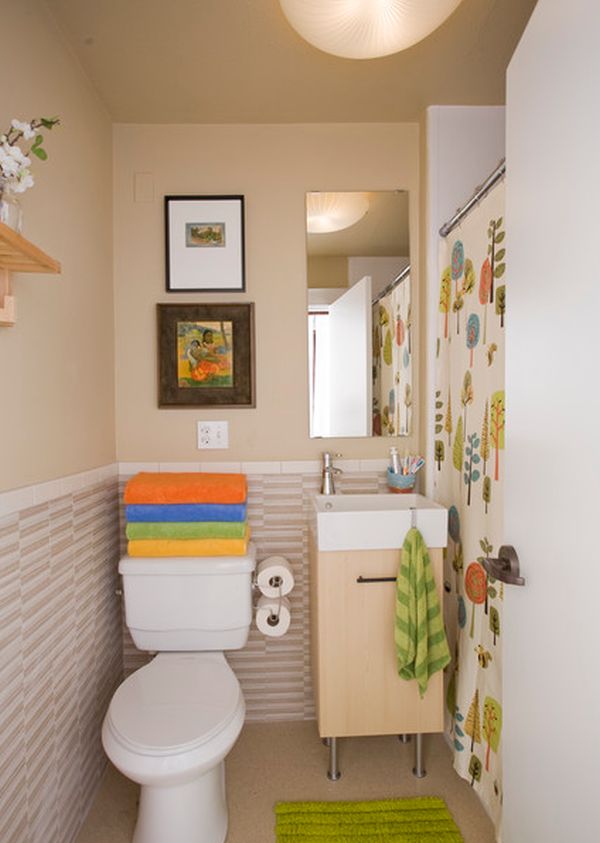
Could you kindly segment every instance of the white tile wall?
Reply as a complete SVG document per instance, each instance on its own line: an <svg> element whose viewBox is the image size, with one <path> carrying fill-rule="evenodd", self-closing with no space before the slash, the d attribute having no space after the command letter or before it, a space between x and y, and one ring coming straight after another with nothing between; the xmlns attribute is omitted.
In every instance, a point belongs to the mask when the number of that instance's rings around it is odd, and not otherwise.
<svg viewBox="0 0 600 843"><path fill-rule="evenodd" d="M118 496L115 465L0 495L0 711L0 840L4 843L72 843L90 805L106 762L100 743L100 730L106 707L123 674L120 605L116 598L118 549Z"/></svg>
<svg viewBox="0 0 600 843"><path fill-rule="evenodd" d="M267 640L253 626L247 647L228 656L239 679L246 697L248 720L311 719L314 715L310 659L308 557L308 516L311 496L320 489L320 461L260 461L209 463L119 463L0 494L0 733L3 739L0 766L0 840L4 843L71 843L92 800L105 762L100 740L100 725L113 692L123 676L123 659L128 673L147 661L147 655L136 650L122 624L120 605L116 598L118 554L126 552L121 508L123 480L139 471L203 470L247 473L249 485L248 517L260 559L283 554L293 565L297 585L291 595L292 626L284 638ZM387 460L339 461L344 473L338 479L340 491L365 492L384 491ZM117 474L121 480L121 495L117 490Z"/></svg>

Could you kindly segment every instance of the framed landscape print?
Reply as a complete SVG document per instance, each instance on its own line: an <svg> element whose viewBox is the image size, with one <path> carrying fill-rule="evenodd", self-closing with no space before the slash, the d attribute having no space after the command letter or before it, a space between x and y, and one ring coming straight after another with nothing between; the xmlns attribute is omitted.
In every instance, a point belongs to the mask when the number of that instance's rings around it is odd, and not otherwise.
<svg viewBox="0 0 600 843"><path fill-rule="evenodd" d="M254 407L254 303L236 304L158 304L159 407Z"/></svg>
<svg viewBox="0 0 600 843"><path fill-rule="evenodd" d="M240 195L230 196L165 196L166 276L166 292L237 292L245 290L244 246L244 197Z"/></svg>

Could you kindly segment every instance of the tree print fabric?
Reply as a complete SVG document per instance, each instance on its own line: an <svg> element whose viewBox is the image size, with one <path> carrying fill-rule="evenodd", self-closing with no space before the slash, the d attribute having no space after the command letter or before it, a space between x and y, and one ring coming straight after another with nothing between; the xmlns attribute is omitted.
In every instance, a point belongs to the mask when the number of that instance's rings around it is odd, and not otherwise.
<svg viewBox="0 0 600 843"><path fill-rule="evenodd" d="M412 422L412 335L410 296L410 275L402 282L373 306L372 322L373 330L373 434L381 436L410 435Z"/></svg>
<svg viewBox="0 0 600 843"><path fill-rule="evenodd" d="M435 440L435 498L449 508L449 538L445 564L446 599L445 619L453 660L446 672L447 729L454 746L454 768L478 793L500 834L502 795L502 609L504 592L502 584L488 577L482 563L485 557L496 555L503 538L503 457L505 442L504 339L506 316L506 253L504 218L504 184L498 185L440 245L438 334L437 338Z"/></svg>

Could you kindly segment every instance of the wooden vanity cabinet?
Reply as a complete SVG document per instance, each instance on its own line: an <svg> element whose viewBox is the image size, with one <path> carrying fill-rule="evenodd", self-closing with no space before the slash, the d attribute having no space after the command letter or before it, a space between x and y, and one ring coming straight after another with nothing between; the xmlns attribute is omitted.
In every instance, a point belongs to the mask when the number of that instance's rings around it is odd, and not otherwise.
<svg viewBox="0 0 600 843"><path fill-rule="evenodd" d="M359 577L396 577L401 555L401 550L318 551L311 535L310 552L311 642L312 666L318 724L321 737L430 733L443 731L443 672L439 671L431 677L425 697L421 701L416 682L400 679L397 670L394 635L395 582L357 583ZM429 552L441 605L443 580L443 550L439 548Z"/></svg>

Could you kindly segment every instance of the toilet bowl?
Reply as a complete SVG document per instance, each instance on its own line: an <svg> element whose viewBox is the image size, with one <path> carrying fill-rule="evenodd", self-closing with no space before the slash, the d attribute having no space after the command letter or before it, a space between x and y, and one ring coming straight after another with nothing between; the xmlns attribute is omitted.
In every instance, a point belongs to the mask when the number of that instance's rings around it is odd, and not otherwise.
<svg viewBox="0 0 600 843"><path fill-rule="evenodd" d="M115 692L105 718L102 731L102 741L109 759L124 775L141 785L140 805L133 843L223 843L227 833L227 816L224 775L224 759L236 741L244 722L245 704L238 681L221 652L169 652L158 654L151 662L128 677Z"/></svg>

